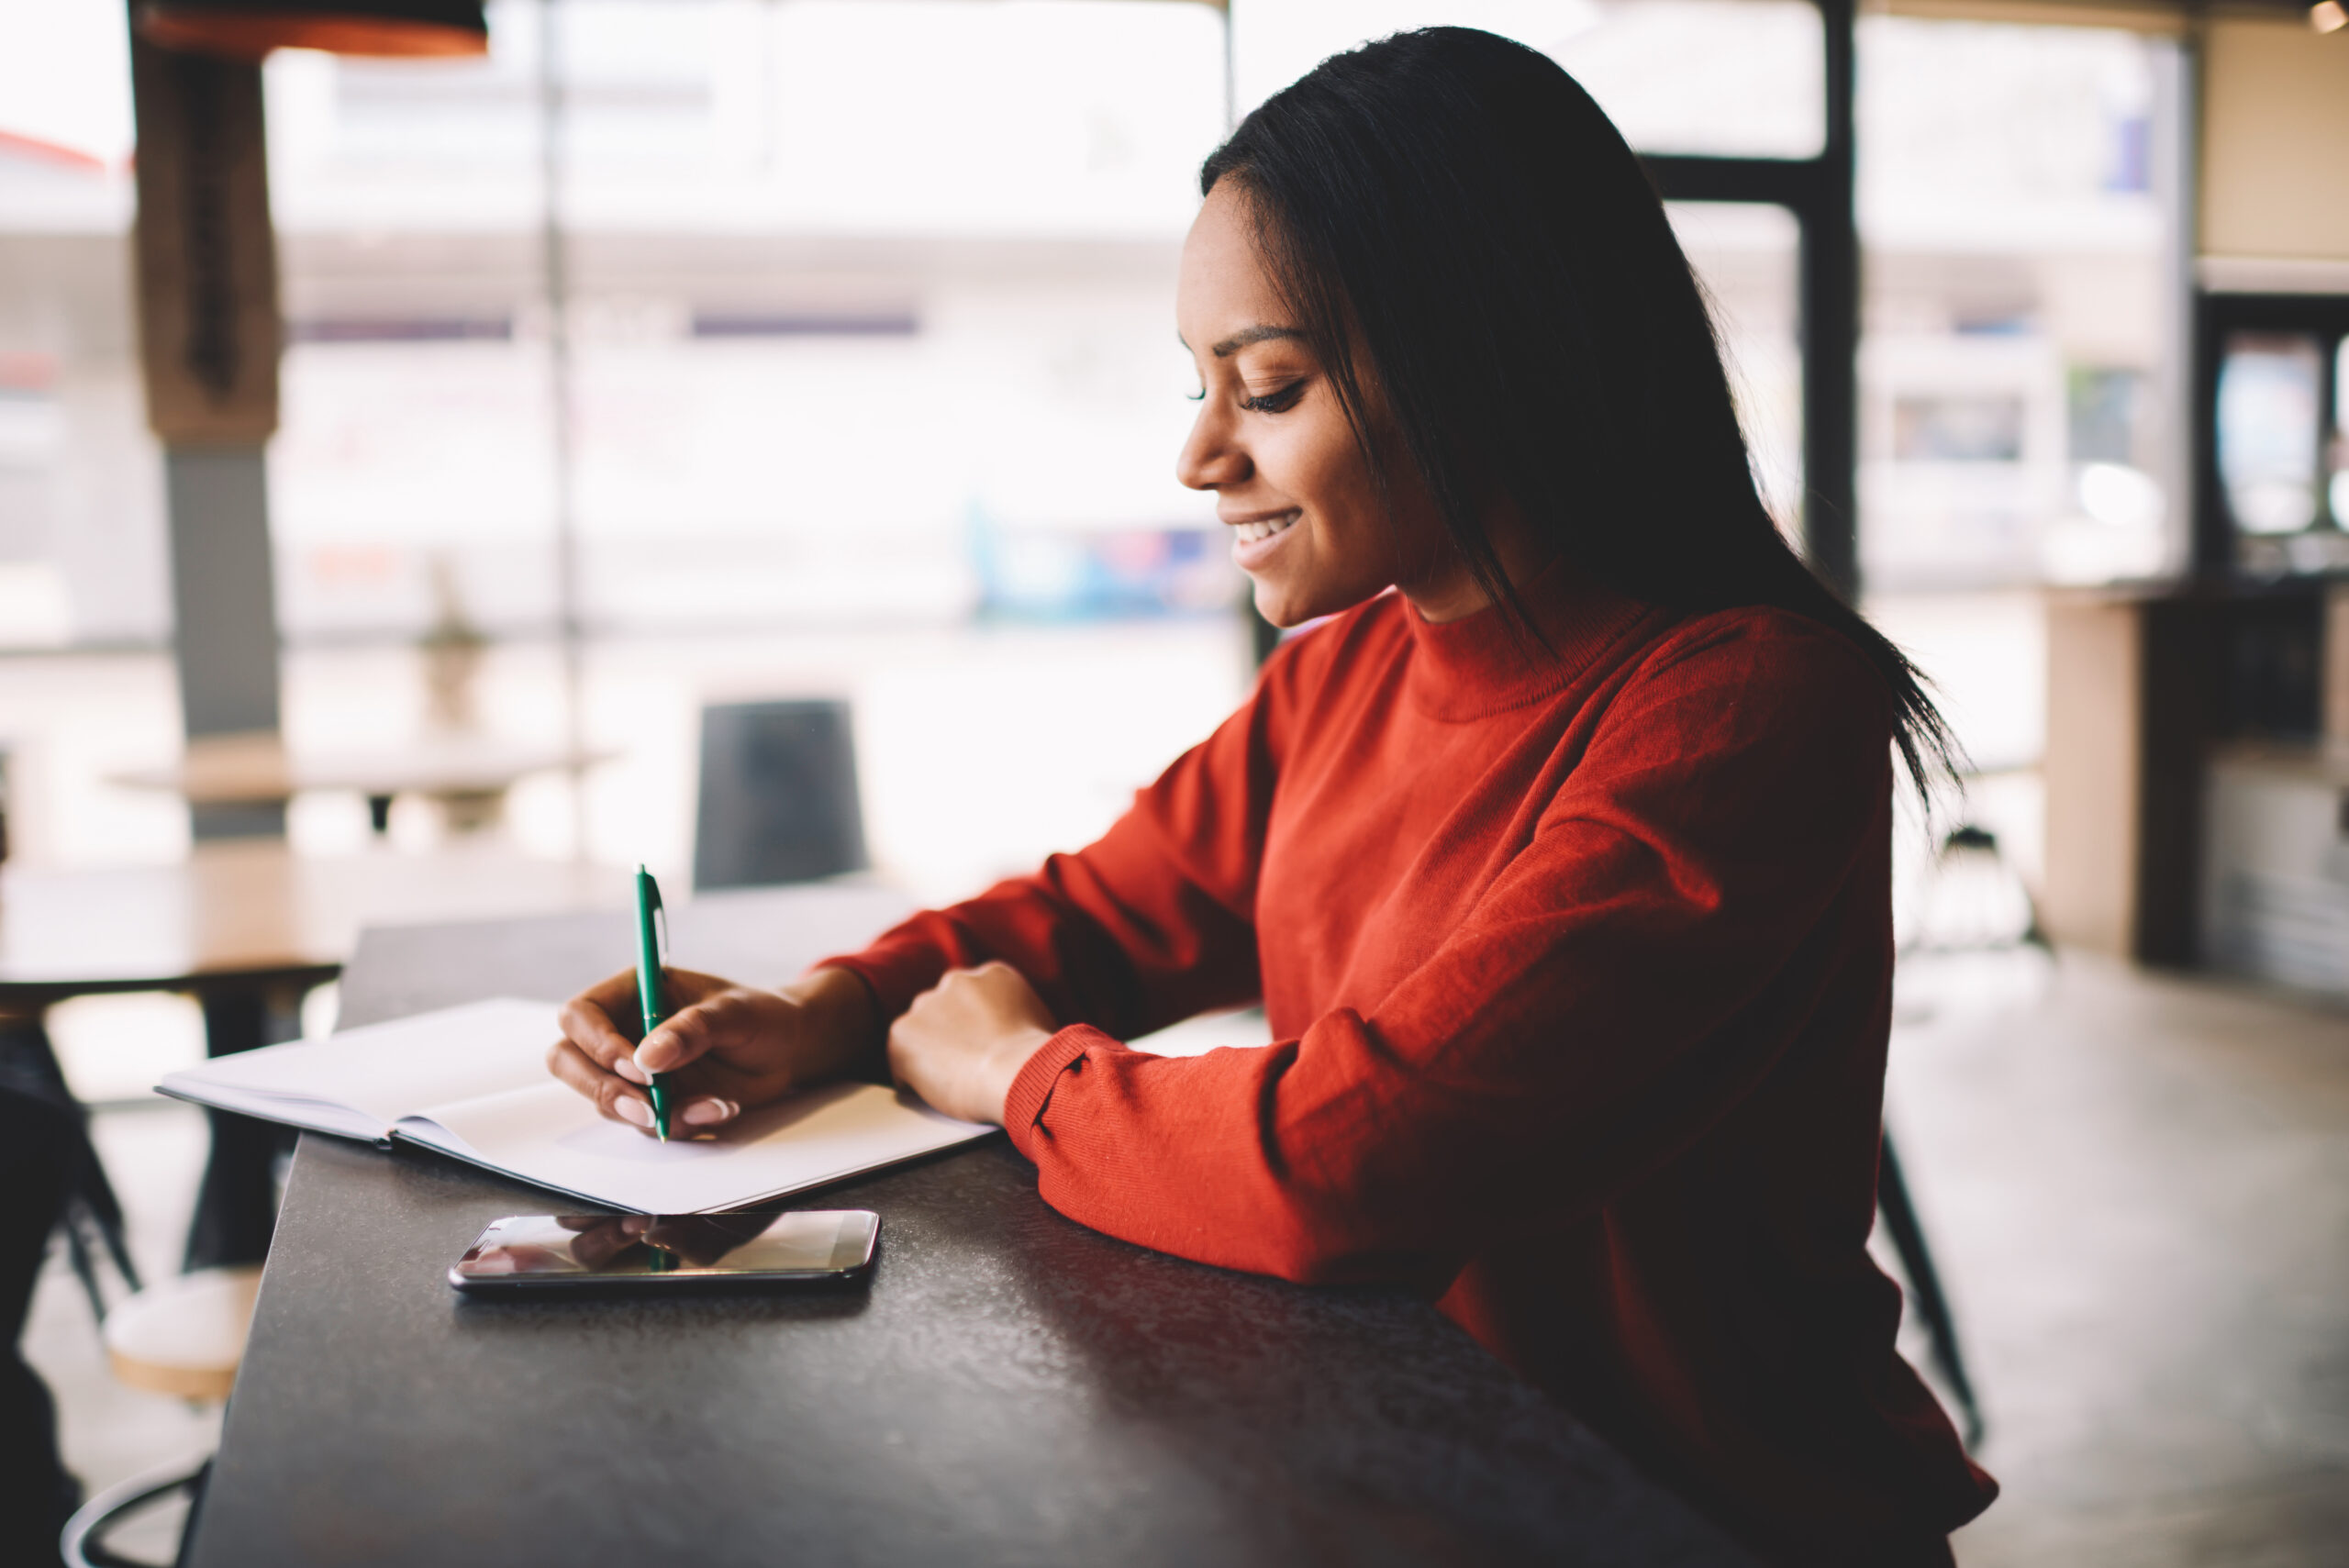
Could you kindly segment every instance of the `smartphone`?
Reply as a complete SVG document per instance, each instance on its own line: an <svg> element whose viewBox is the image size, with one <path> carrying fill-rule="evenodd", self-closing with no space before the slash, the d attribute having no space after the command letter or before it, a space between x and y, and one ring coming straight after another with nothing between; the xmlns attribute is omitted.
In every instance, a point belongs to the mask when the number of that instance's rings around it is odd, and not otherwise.
<svg viewBox="0 0 2349 1568"><path fill-rule="evenodd" d="M871 1266L879 1228L878 1215L865 1210L822 1210L683 1216L511 1216L494 1220L447 1273L450 1284L468 1293L535 1292L588 1287L634 1292L705 1285L831 1280L852 1277Z"/></svg>

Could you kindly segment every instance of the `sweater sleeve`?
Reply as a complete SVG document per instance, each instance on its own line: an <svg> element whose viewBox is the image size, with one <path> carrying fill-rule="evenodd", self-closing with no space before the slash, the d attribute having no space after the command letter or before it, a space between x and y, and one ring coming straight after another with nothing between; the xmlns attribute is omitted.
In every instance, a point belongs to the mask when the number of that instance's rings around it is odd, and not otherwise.
<svg viewBox="0 0 2349 1568"><path fill-rule="evenodd" d="M1033 874L1003 881L972 900L911 917L861 951L819 962L855 972L872 987L885 1018L895 1018L949 970L999 960L1020 971L1058 1019L1083 1019L1130 1039L1208 1009L1252 1002L1261 990L1253 920L1257 871L1287 713L1293 711L1302 649L1289 644L1275 656L1250 698L1207 740L1176 760L1097 842L1075 853L1053 855Z"/></svg>
<svg viewBox="0 0 2349 1568"><path fill-rule="evenodd" d="M1401 1280L1435 1293L1497 1232L1570 1223L1688 1144L1756 1087L1815 1006L1829 965L1794 962L1807 943L1847 941L1836 899L1865 855L1886 853L1889 829L1888 713L1881 681L1839 637L1803 626L1724 636L1631 676L1542 815L1531 840L1442 943L1367 1012L1340 1008L1272 1047L1168 1059L1126 1050L1101 1029L1064 1029L1023 1068L1008 1098L1006 1124L1053 1207L1094 1229L1199 1261L1305 1281Z"/></svg>

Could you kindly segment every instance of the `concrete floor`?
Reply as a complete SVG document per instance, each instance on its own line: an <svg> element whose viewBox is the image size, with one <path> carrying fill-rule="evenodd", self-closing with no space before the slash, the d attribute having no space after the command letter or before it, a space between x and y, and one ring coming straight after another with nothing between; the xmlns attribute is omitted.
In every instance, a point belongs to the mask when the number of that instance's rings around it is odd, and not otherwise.
<svg viewBox="0 0 2349 1568"><path fill-rule="evenodd" d="M1990 1425L1982 1457L2005 1494L1956 1543L1964 1568L2334 1568L2349 1562L2349 1014L2210 981L2157 977L2084 955L2067 955L2043 978L1964 971L1907 985L1904 1010L1919 1014L1897 1036L1887 1122L1897 1132Z"/></svg>

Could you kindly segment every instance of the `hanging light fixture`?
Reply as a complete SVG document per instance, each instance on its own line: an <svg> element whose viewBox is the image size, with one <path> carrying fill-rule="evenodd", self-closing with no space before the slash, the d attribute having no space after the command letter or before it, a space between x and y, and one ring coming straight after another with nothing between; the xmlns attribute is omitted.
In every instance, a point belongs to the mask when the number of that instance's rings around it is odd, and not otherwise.
<svg viewBox="0 0 2349 1568"><path fill-rule="evenodd" d="M2345 7L2341 0L2319 0L2309 8L2310 25L2320 34L2335 32L2349 27L2349 7Z"/></svg>
<svg viewBox="0 0 2349 1568"><path fill-rule="evenodd" d="M487 52L487 28L483 0L141 0L133 7L134 25L140 37L161 48L239 60L258 60L278 48L310 49L348 55L406 57L477 55Z"/></svg>

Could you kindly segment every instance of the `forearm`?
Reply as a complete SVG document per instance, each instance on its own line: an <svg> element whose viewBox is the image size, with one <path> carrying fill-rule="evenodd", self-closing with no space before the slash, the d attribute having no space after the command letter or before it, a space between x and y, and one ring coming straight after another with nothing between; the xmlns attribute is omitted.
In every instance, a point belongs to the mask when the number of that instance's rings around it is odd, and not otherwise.
<svg viewBox="0 0 2349 1568"><path fill-rule="evenodd" d="M821 962L854 970L873 987L885 1024L951 971L1000 962L1019 970L1061 1022L1086 1021L1119 1035L1137 1035L1207 1009L1251 1001L1260 991L1249 889L1204 884L1186 858L1174 852L1162 829L1138 809L1078 853L1053 856L1030 875L1008 880L966 901L913 916L862 950Z"/></svg>
<svg viewBox="0 0 2349 1568"><path fill-rule="evenodd" d="M1069 877L1090 882L1076 856L1058 856L1033 875L1004 881L970 900L913 916L862 951L824 960L826 965L855 973L867 986L883 1031L950 973L1000 962L1019 971L1056 1016L1122 1026L1133 990L1132 967L1112 933L1106 931L1083 896L1072 896Z"/></svg>
<svg viewBox="0 0 2349 1568"><path fill-rule="evenodd" d="M888 1022L870 984L856 971L827 964L812 970L799 979L776 989L807 1010L812 1026L808 1037L821 1042L821 1060L810 1063L811 1071L827 1079L889 1083L885 1047Z"/></svg>
<svg viewBox="0 0 2349 1568"><path fill-rule="evenodd" d="M1475 1187L1502 1128L1455 1140L1433 1119L1415 1119L1395 1094L1399 1083L1331 1095L1317 1083L1361 1030L1361 1019L1342 1015L1316 1027L1319 1038L1188 1058L1157 1058L1082 1028L1063 1030L1026 1062L1007 1096L1005 1124L1016 1145L1038 1165L1040 1195L1065 1216L1120 1239L1203 1262L1314 1284L1393 1282L1437 1293L1460 1262L1464 1229L1432 1213L1449 1208L1445 1195ZM1361 1122L1368 1099L1386 1102Z"/></svg>

